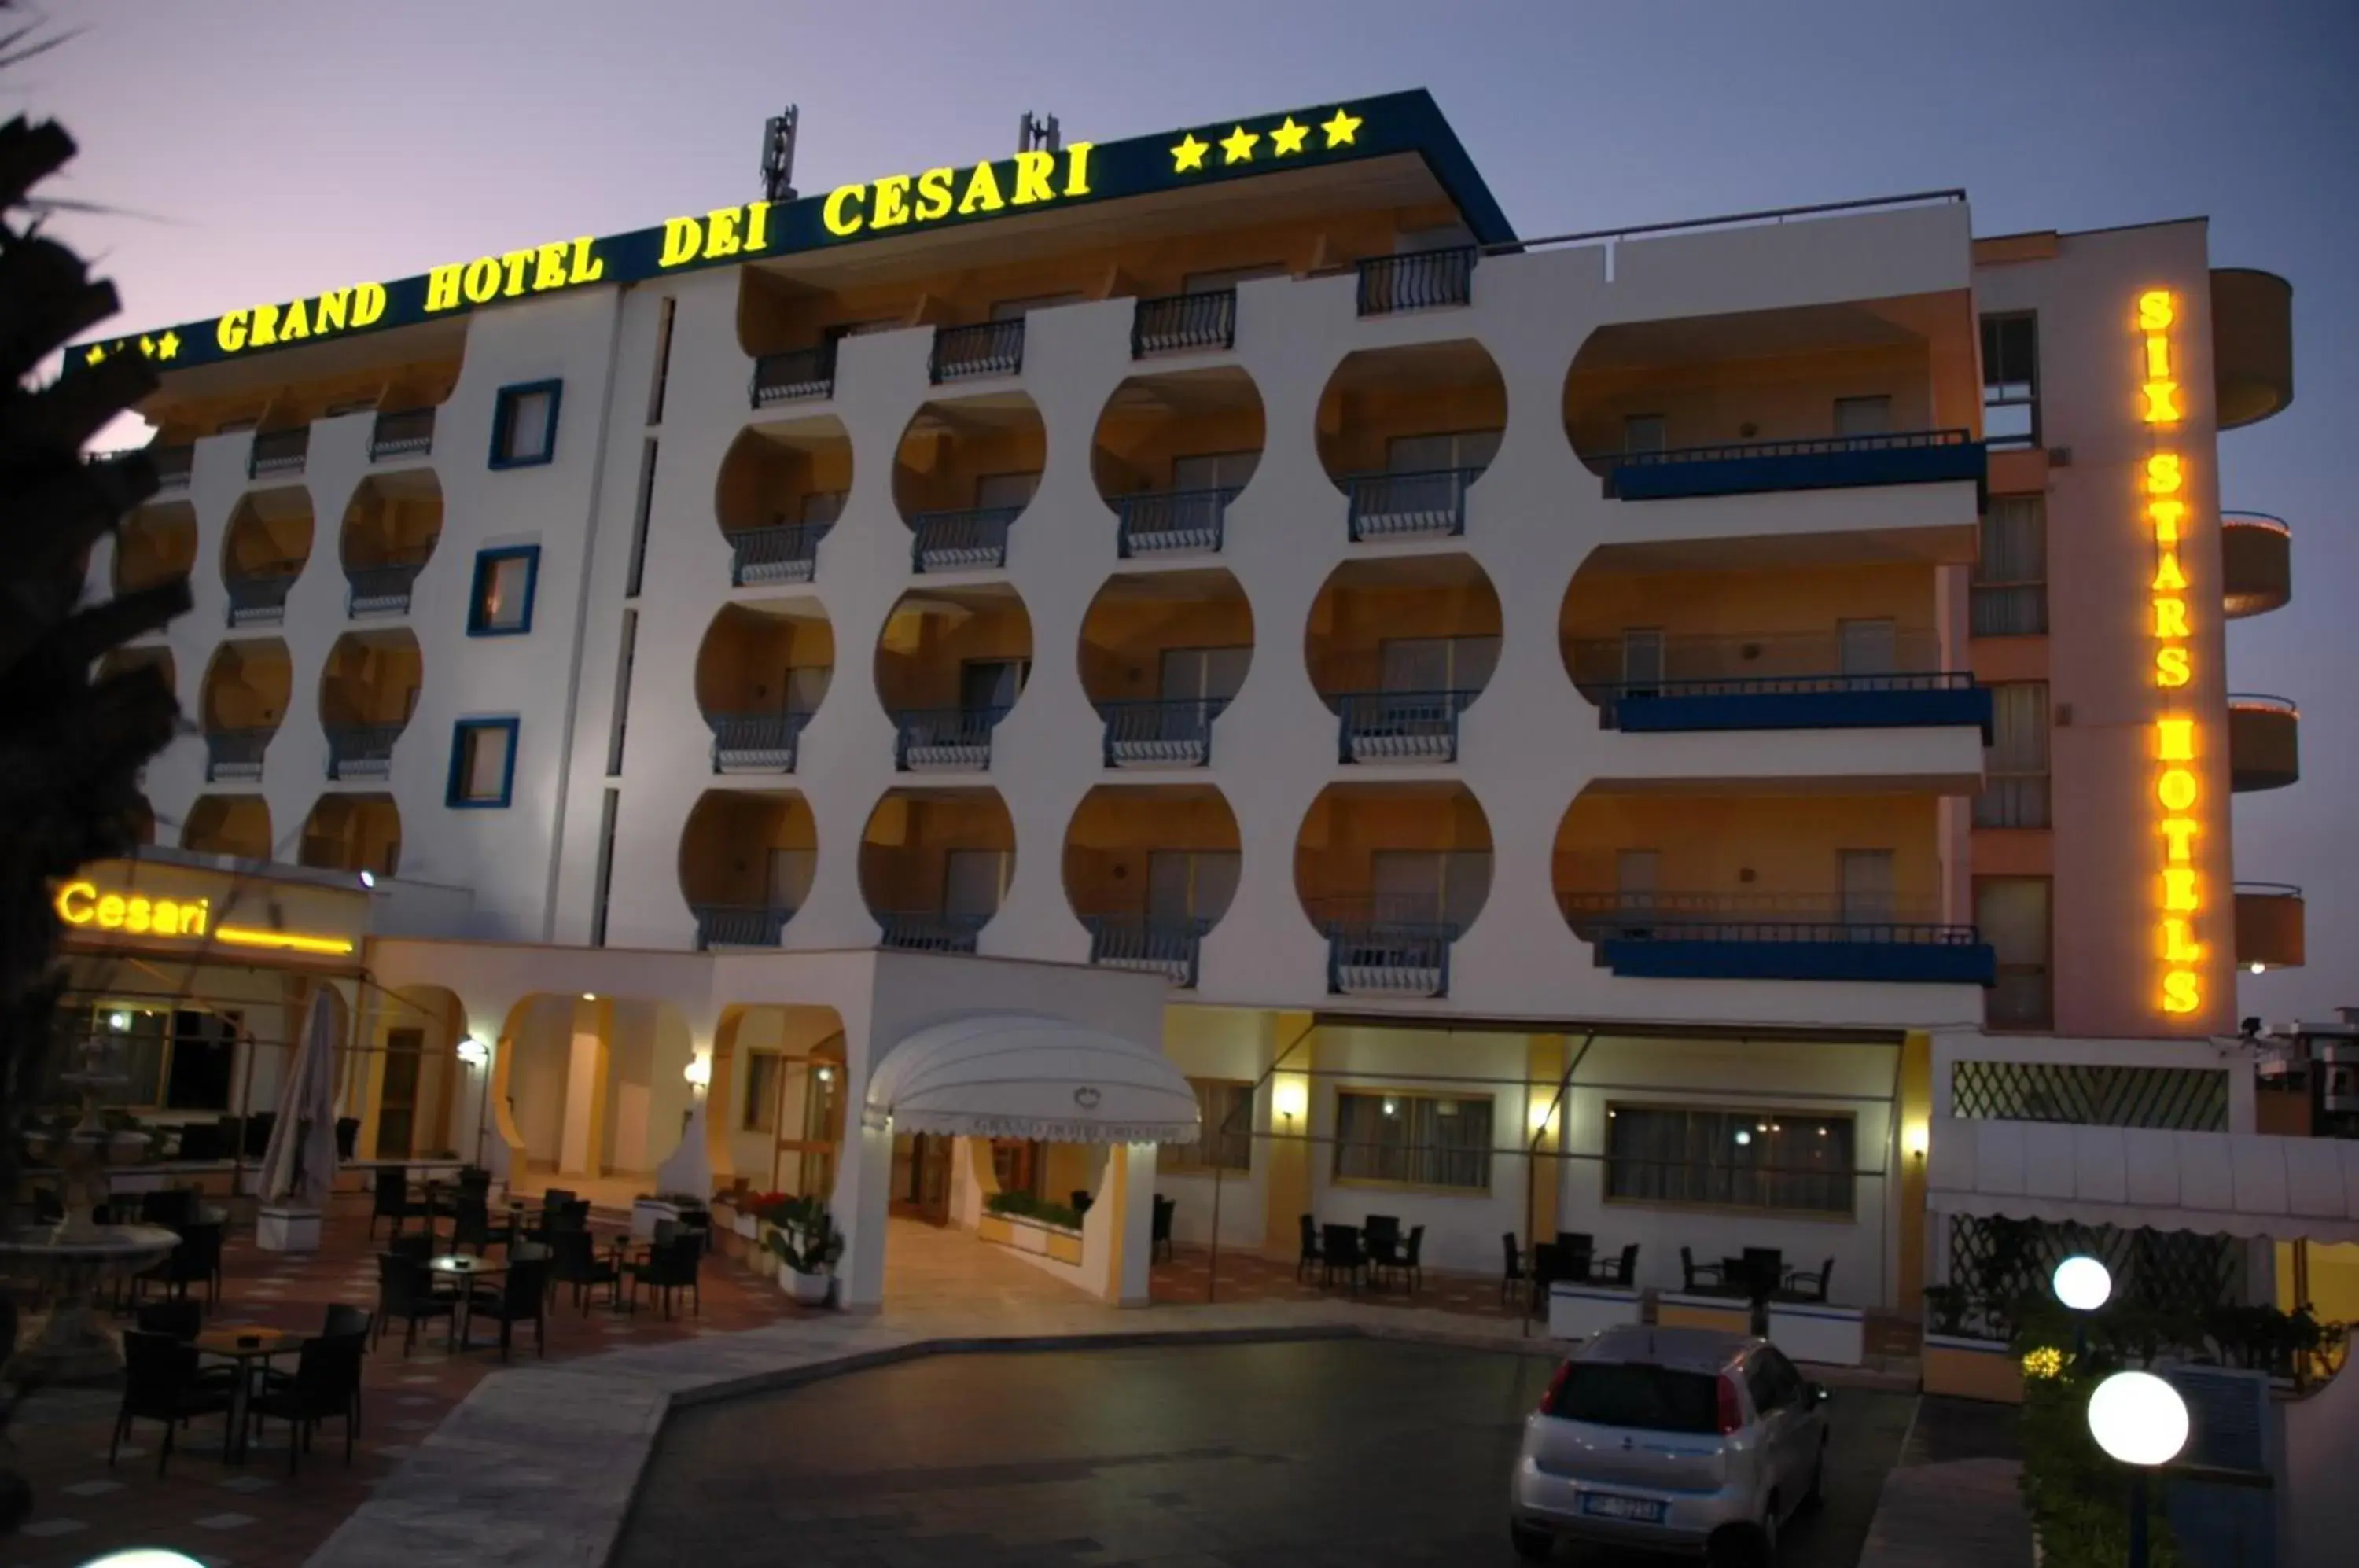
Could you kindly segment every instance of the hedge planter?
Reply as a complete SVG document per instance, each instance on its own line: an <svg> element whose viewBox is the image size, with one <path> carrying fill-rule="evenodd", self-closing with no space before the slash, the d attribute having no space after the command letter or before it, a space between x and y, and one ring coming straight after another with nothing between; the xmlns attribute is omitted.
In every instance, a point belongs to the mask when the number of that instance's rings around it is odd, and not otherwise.
<svg viewBox="0 0 2359 1568"><path fill-rule="evenodd" d="M1922 1390L1926 1393L2020 1405L2024 1399L2024 1374L2020 1361L2004 1342L1928 1334L1924 1338L1922 1356Z"/></svg>
<svg viewBox="0 0 2359 1568"><path fill-rule="evenodd" d="M1794 1361L1856 1367L1864 1362L1864 1312L1859 1309L1817 1303L1783 1303L1772 1301L1767 1308L1768 1339Z"/></svg>
<svg viewBox="0 0 2359 1568"><path fill-rule="evenodd" d="M1612 1327L1641 1322L1641 1299L1636 1290L1607 1286L1559 1282L1550 1284L1548 1303L1549 1333L1553 1339L1586 1340Z"/></svg>
<svg viewBox="0 0 2359 1568"><path fill-rule="evenodd" d="M1077 1266L1082 1261L1082 1238L1081 1231L1022 1216L985 1214L978 1221L977 1235L983 1239L1022 1252L1048 1257L1053 1260Z"/></svg>

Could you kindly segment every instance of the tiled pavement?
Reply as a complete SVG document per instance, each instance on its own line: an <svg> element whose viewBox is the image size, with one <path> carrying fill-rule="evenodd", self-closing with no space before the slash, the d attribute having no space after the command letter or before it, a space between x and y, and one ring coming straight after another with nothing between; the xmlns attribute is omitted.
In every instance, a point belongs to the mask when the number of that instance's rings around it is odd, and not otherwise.
<svg viewBox="0 0 2359 1568"><path fill-rule="evenodd" d="M1922 1399L1897 1467L1886 1478L1859 1568L2030 1568L2035 1560L2028 1515L2020 1490L2020 1448L2016 1436L2016 1408L1938 1398Z"/></svg>

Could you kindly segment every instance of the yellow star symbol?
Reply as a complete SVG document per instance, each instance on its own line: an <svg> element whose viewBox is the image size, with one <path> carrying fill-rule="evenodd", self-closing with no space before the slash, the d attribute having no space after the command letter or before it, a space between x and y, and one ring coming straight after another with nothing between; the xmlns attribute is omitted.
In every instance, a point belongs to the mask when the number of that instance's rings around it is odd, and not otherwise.
<svg viewBox="0 0 2359 1568"><path fill-rule="evenodd" d="M1200 141L1190 133L1185 135L1182 141L1170 149L1175 160L1174 172L1200 170L1204 167L1203 159L1210 147L1210 144Z"/></svg>
<svg viewBox="0 0 2359 1568"><path fill-rule="evenodd" d="M1311 127L1297 124L1289 115L1283 124L1270 133L1274 154L1279 156L1302 152L1305 138Z"/></svg>
<svg viewBox="0 0 2359 1568"><path fill-rule="evenodd" d="M175 358L180 343L176 332L168 330L157 343L157 358L168 361Z"/></svg>
<svg viewBox="0 0 2359 1568"><path fill-rule="evenodd" d="M1261 139L1259 134L1246 131L1240 125L1234 128L1231 135L1220 142L1224 153L1224 163L1231 164L1250 161L1254 146Z"/></svg>
<svg viewBox="0 0 2359 1568"><path fill-rule="evenodd" d="M1346 111L1339 107L1333 117L1320 127L1326 135L1326 147L1331 149L1339 146L1354 143L1356 131L1364 122L1362 118L1350 115Z"/></svg>
<svg viewBox="0 0 2359 1568"><path fill-rule="evenodd" d="M156 352L156 345L152 337L143 334L139 340L139 344L143 356L153 358Z"/></svg>
<svg viewBox="0 0 2359 1568"><path fill-rule="evenodd" d="M87 353L85 357L87 365L95 365L103 363L105 357L105 351L103 345L93 343Z"/></svg>

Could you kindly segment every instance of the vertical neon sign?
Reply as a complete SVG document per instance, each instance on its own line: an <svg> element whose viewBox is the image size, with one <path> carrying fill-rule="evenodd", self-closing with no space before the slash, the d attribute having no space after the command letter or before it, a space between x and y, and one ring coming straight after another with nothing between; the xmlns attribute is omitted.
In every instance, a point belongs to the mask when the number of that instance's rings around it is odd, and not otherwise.
<svg viewBox="0 0 2359 1568"><path fill-rule="evenodd" d="M2198 757L2196 725L2182 695L2192 680L2188 583L2180 565L2180 546L2189 526L2188 465L2174 439L2182 416L2172 332L2176 323L2176 301L2170 290L2150 289L2136 298L2136 328L2139 338L2141 416L2152 441L2140 472L2145 519L2152 533L2156 567L2150 585L2155 683L2161 699L2153 724L2154 800L2160 811L2161 868L2157 888L2157 948L2161 965L2159 1004L2165 1014L2184 1015L2200 1011L2204 1000L2197 922L2206 902L2194 855L2202 789L2193 765Z"/></svg>

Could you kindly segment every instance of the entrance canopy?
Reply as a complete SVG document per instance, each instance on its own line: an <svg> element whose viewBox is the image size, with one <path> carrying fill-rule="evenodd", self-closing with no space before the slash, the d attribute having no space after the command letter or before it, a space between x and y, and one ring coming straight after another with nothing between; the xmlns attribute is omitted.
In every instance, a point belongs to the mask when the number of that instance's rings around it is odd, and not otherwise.
<svg viewBox="0 0 2359 1568"><path fill-rule="evenodd" d="M2359 1241L2359 1142L2253 1134L1938 1117L1931 1127L1927 1203L1936 1213L2286 1239Z"/></svg>
<svg viewBox="0 0 2359 1568"><path fill-rule="evenodd" d="M1071 1022L1027 1015L976 1015L932 1025L908 1035L886 1053L871 1076L864 1114L864 1124L895 1131L1118 1144L1195 1141L1201 1117L1194 1092L1180 1071L1157 1048Z"/></svg>

